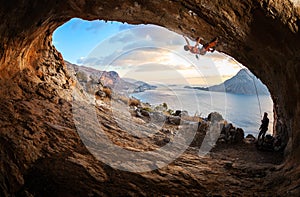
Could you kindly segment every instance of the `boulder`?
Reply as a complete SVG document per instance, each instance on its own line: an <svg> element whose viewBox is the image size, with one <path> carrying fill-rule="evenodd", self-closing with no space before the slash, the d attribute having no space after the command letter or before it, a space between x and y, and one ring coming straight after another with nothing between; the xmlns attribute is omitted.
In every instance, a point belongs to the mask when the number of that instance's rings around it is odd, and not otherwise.
<svg viewBox="0 0 300 197"><path fill-rule="evenodd" d="M176 110L174 114L174 116L180 116L181 112L181 110Z"/></svg>
<svg viewBox="0 0 300 197"><path fill-rule="evenodd" d="M150 117L150 113L147 111L143 109L139 111L141 112L141 114L146 117Z"/></svg>
<svg viewBox="0 0 300 197"><path fill-rule="evenodd" d="M161 131L166 134L172 134L172 131L168 129L164 128L162 128Z"/></svg>
<svg viewBox="0 0 300 197"><path fill-rule="evenodd" d="M256 139L252 134L248 134L245 138L244 141L245 143L250 144L255 143Z"/></svg>
<svg viewBox="0 0 300 197"><path fill-rule="evenodd" d="M98 90L95 94L100 97L102 98L106 97L106 93L100 90Z"/></svg>
<svg viewBox="0 0 300 197"><path fill-rule="evenodd" d="M179 116L169 116L168 119L168 123L176 125L180 125L181 119Z"/></svg>
<svg viewBox="0 0 300 197"><path fill-rule="evenodd" d="M188 112L185 110L181 111L183 110L176 110L174 114L174 116L181 116L179 117L189 116Z"/></svg>
<svg viewBox="0 0 300 197"><path fill-rule="evenodd" d="M181 111L180 117L184 117L189 116L188 112L184 110L185 111Z"/></svg>
<svg viewBox="0 0 300 197"><path fill-rule="evenodd" d="M224 120L221 114L217 112L213 112L209 114L207 118L208 121L215 122L219 122Z"/></svg>
<svg viewBox="0 0 300 197"><path fill-rule="evenodd" d="M235 128L232 124L233 123L228 123L230 124L222 124L223 126L221 130L221 134L220 135L219 140L223 139L224 140L228 143L239 143L243 141L244 137L244 133L243 129L239 128Z"/></svg>
<svg viewBox="0 0 300 197"><path fill-rule="evenodd" d="M160 112L151 112L153 113L149 113L149 115L151 119L152 122L157 123L164 123L166 120L166 116Z"/></svg>
<svg viewBox="0 0 300 197"><path fill-rule="evenodd" d="M272 136L268 134L268 135L265 136L264 140L262 140L262 138L259 139L256 145L259 150L272 151L274 151L274 144L275 138Z"/></svg>
<svg viewBox="0 0 300 197"><path fill-rule="evenodd" d="M237 128L235 132L235 142L238 143L242 142L244 138L244 133L243 129L239 128Z"/></svg>
<svg viewBox="0 0 300 197"><path fill-rule="evenodd" d="M141 118L143 117L142 113L138 110L136 110L136 117Z"/></svg>
<svg viewBox="0 0 300 197"><path fill-rule="evenodd" d="M168 137L167 137L162 140L166 143L169 143L170 142L170 138Z"/></svg>
<svg viewBox="0 0 300 197"><path fill-rule="evenodd" d="M255 142L256 138L251 134L249 134L245 137L248 139L254 140Z"/></svg>

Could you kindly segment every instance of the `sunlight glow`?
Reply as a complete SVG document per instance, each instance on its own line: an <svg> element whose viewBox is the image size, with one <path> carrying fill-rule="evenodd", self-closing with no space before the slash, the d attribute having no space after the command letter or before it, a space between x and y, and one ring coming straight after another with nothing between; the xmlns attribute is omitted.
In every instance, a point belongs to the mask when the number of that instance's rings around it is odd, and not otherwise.
<svg viewBox="0 0 300 197"><path fill-rule="evenodd" d="M243 66L229 56L218 52L208 53L202 57L200 54L197 60L195 55L183 50L183 47L186 43L182 36L164 28L152 25L143 25L139 26L125 25L117 22L110 24L107 29L104 21L97 21L87 22L80 19L72 19L69 23L59 28L54 35L53 43L57 44L58 49L64 52L64 58L71 63L88 66L101 70L113 70L118 72L120 76L124 76L130 72L139 71L130 75L135 79L142 79L147 82L149 72L161 77L162 81L173 83L177 79L170 76L174 70L192 84L203 85L211 85L220 83L235 75ZM89 38L89 42L83 41L83 37ZM105 27L105 35L101 30ZM74 52L74 48L81 49ZM78 30L77 34L74 30ZM193 45L193 41L189 41ZM161 74L157 73L161 70Z"/></svg>

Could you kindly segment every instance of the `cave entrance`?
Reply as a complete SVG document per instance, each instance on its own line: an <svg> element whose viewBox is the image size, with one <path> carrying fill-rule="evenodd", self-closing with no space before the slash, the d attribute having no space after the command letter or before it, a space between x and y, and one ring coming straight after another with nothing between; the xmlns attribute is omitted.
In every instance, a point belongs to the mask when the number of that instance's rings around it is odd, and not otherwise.
<svg viewBox="0 0 300 197"><path fill-rule="evenodd" d="M75 18L66 23L54 32L53 43L56 47L62 53L65 60L78 65L83 65L100 70L115 71L123 78L127 78L141 81L158 83L166 87L171 86L180 85L197 89L210 87L211 93L217 88L225 90L227 94L221 98L226 100L216 104L225 105L225 109L219 109L223 107L212 107L210 101L201 102L203 106L210 102L209 107L203 108L199 106L190 105L186 102L182 101L178 102L165 101L156 97L150 96L146 91L142 94L134 94L134 96L156 105L166 102L175 111L177 109L190 111L190 115L198 114L206 117L211 112L218 111L231 122L244 129L246 134L252 134L256 137L263 111L268 112L270 120L269 133L273 134L273 102L266 86L258 79L245 67L233 58L222 53L210 53L197 59L194 55L183 50L183 46L186 44L182 36L164 28L152 25L131 25L117 22L93 21L87 21ZM248 72L242 72L233 80L228 82L230 87L221 86L217 87L211 87L220 84L235 76L241 70L245 70ZM174 100L176 92L170 90L174 97L169 100ZM196 43L190 40L191 45ZM184 103L186 107L182 106Z"/></svg>
<svg viewBox="0 0 300 197"><path fill-rule="evenodd" d="M36 1L32 3L3 3L1 33L0 51L2 95L3 127L1 139L3 145L2 152L4 157L1 173L8 178L1 180L1 193L8 195L21 191L20 195L43 194L52 192L53 187L57 194L81 195L89 191L89 195L111 195L112 191L118 194L136 194L180 195L185 196L201 194L206 195L264 195L271 196L298 192L298 182L297 165L299 161L299 122L296 118L299 114L299 41L299 10L288 1L272 1L142 1ZM231 153L240 149L229 151L219 151L218 161L204 160L188 152L165 168L161 168L150 173L135 174L113 169L102 162L98 162L84 147L75 130L72 115L73 111L71 90L75 90L79 98L89 99L93 102L99 101L96 118L102 118L104 123L100 126L111 140L120 146L127 146L127 151L146 150L153 150L149 143L141 141L143 135L134 137L135 133L128 135L113 123L111 116L113 110L104 110L105 100L100 102L97 97L104 97L109 102L114 96L110 88L102 86L98 78L90 78L74 69L74 75L81 76L80 85L75 87L72 72L68 73L60 55L51 44L53 31L72 17L84 18L88 20L101 19L124 21L135 24L146 23L157 24L177 32L182 32L194 37L201 32L205 38L210 38L212 32L223 37L224 45L219 48L246 65L254 72L263 79L270 89L275 105L276 132L285 133L289 141L286 152L288 156L286 165L278 168L268 165L255 167L262 162L260 156L273 155L256 151L242 150L238 156ZM173 132L166 128L154 133L148 140L158 141L156 148L171 143ZM136 162L116 163L124 168L131 167L135 168L137 161L145 162L150 167L160 166L162 162L151 162L138 158ZM92 89L94 84L100 85L102 89L94 95L85 94L84 85ZM109 149L98 154L103 157L107 155L125 157L130 155L118 153ZM139 59L134 50L111 62L119 62L129 56ZM162 48L161 53L171 53L181 57L182 53L175 53L173 49ZM205 64L193 68L201 73L210 65ZM62 52L65 59L71 61L59 46L59 40L54 40L57 47ZM205 118L200 124L190 124L201 128L207 126ZM141 116L150 116L151 109L145 108ZM177 61L196 61L194 55ZM107 72L107 79L119 76L114 72ZM129 103L135 111L138 101L133 99ZM166 117L159 112L156 116L158 121ZM173 117L172 122L181 121L181 117ZM142 123L148 121L137 117L134 119ZM154 47L150 46L146 54L153 52ZM109 52L112 45L107 45L104 49ZM87 117L95 118L92 114L84 112ZM164 160L164 154L154 154ZM88 54L83 54L83 58L77 57L84 61ZM153 36L147 36L145 40L151 40ZM166 108L167 104L162 103L161 108ZM78 47L79 51L84 51L84 47ZM160 133L165 133L164 137L160 139ZM188 87L196 92L198 88ZM119 141L118 136L126 136ZM86 125L94 123L87 120ZM209 137L215 137L211 131ZM98 135L91 135L87 137L98 137ZM46 182L46 186L37 183ZM264 177L270 180L263 182ZM103 150L107 147L97 147Z"/></svg>
<svg viewBox="0 0 300 197"><path fill-rule="evenodd" d="M79 19L73 19L54 31L53 43L63 55L71 72L76 75L80 85L79 90L95 96L95 105L103 106L107 104L114 122L121 129L138 138L144 136L153 137L156 130L174 134L178 128L169 125L181 125L176 117L186 116L181 121L206 122L212 112L216 112L221 115L226 125L232 122L234 129L242 128L245 136L250 135L257 137L263 113L268 112L270 120L268 134L273 135L273 102L266 86L253 74L245 67L233 58L217 51L198 57L184 50L185 41L183 36L158 26L150 25L130 25L116 22L94 21L86 21ZM164 135L161 139L160 146L168 143L171 139ZM233 136L225 136L226 143L236 138L234 133ZM191 138L191 143L197 147L202 145ZM215 135L213 143L220 140ZM196 43L190 39L190 43ZM152 128L148 132L146 128Z"/></svg>

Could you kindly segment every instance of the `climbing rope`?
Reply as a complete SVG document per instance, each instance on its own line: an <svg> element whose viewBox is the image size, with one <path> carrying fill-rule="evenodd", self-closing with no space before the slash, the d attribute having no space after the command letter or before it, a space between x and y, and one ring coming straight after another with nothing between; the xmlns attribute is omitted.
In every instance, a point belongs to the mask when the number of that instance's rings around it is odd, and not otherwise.
<svg viewBox="0 0 300 197"><path fill-rule="evenodd" d="M259 107L260 117L262 117L262 113L260 101L257 88L254 77L256 76L253 76L253 77L247 72L246 72L249 77L253 80L254 85L257 98ZM208 43L208 47L210 47L210 43L211 45L213 42L214 46L217 42L218 40L218 37L217 37L213 39L214 40ZM242 69L243 69L243 68L240 63L235 60L235 59L231 57L229 58L233 59L236 64ZM190 44L187 38L183 35L184 39L185 39L188 46L190 46ZM189 48L185 48L185 50L190 50ZM247 67L246 69L250 72L250 71ZM198 56L196 54L196 56L198 60ZM197 43L198 45L198 40ZM213 51L215 50L214 48Z"/></svg>
<svg viewBox="0 0 300 197"><path fill-rule="evenodd" d="M246 72L249 77L253 80L253 84L254 84L256 94L258 102L260 115L261 119L263 117L262 114L261 105L259 97L257 88L254 77L256 76L253 76L253 77L247 72ZM233 61L234 59L234 63L235 61L237 65L242 69L243 69L243 68L240 63L235 60L234 58L230 57ZM248 68L244 67L250 72L251 72Z"/></svg>
<svg viewBox="0 0 300 197"><path fill-rule="evenodd" d="M257 98L259 107L260 115L261 119L262 117L262 113L260 101L257 88L254 78L255 76L252 77L252 78L255 88ZM251 77L250 74L249 76Z"/></svg>

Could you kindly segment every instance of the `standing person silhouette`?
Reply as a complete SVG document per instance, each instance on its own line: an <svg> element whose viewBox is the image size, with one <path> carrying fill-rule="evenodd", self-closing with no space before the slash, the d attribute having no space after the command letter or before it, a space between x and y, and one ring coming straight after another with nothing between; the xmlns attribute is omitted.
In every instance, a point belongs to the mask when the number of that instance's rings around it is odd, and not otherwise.
<svg viewBox="0 0 300 197"><path fill-rule="evenodd" d="M267 130L268 130L269 119L268 118L268 114L265 112L262 120L261 121L262 123L259 129L260 129L260 131L258 136L258 140L259 142L261 135L262 137L262 141L264 142L265 135Z"/></svg>

